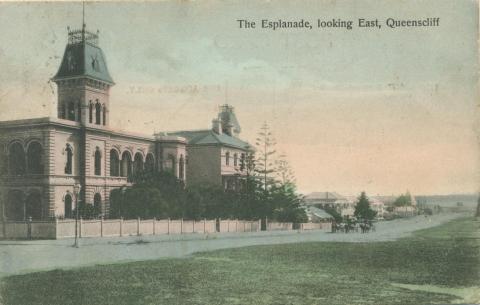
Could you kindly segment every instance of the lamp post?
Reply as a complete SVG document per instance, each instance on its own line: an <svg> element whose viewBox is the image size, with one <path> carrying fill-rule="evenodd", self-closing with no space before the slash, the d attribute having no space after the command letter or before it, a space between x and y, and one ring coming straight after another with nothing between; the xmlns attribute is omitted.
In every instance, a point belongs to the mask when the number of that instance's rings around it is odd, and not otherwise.
<svg viewBox="0 0 480 305"><path fill-rule="evenodd" d="M79 210L79 202L78 198L81 187L82 186L78 183L75 183L74 186L75 206L76 213L75 220L75 239L73 247L79 248L78 239L79 234L78 230Z"/></svg>

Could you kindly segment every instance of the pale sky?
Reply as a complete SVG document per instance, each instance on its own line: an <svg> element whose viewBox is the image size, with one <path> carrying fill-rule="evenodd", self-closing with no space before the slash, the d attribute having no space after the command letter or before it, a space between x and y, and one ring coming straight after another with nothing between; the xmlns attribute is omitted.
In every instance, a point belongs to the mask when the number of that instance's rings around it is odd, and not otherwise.
<svg viewBox="0 0 480 305"><path fill-rule="evenodd" d="M408 189L415 194L477 193L480 185L478 131L478 9L476 1L374 1L329 1L178 1L123 3L86 3L86 27L93 31L100 29L100 45L106 55L109 70L116 84L110 92L110 123L123 129L150 134L157 131L207 128L216 114L217 106L226 102L233 105L242 127L242 138L253 143L257 133L264 120L270 124L278 142L278 150L285 153L295 173L300 192L335 191L345 195L354 195L364 190L369 194L398 194ZM57 71L67 40L67 26L78 29L81 25L82 4L78 3L0 3L0 120L56 115L56 86L48 81ZM252 30L239 29L237 19L245 18L260 23L262 19L309 20L315 25L318 19L327 21L332 19L353 20L356 26L357 18L378 19L382 23L389 17L399 19L440 18L440 27L391 29L382 24L382 29L295 29L274 31L260 28Z"/></svg>

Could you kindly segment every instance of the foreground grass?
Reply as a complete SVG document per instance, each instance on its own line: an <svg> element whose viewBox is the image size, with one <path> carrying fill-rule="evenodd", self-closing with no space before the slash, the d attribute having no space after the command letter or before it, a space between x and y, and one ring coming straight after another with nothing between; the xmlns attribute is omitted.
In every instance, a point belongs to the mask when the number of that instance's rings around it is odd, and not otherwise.
<svg viewBox="0 0 480 305"><path fill-rule="evenodd" d="M448 303L456 299L455 295L438 292L446 288L451 289L478 286L480 282L480 222L471 218L451 222L442 226L417 232L414 236L394 242L368 243L306 243L249 247L200 253L186 259L169 259L83 268L65 271L59 270L14 276L3 279L0 290L3 304L171 304L403 304L429 304ZM436 288L425 291L405 288L417 285Z"/></svg>

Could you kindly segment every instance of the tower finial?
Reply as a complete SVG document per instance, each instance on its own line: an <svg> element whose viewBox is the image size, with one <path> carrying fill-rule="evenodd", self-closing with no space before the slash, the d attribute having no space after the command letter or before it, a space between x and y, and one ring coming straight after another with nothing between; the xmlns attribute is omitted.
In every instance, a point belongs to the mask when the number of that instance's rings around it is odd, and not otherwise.
<svg viewBox="0 0 480 305"><path fill-rule="evenodd" d="M82 3L82 27L85 28L85 0L83 0Z"/></svg>
<svg viewBox="0 0 480 305"><path fill-rule="evenodd" d="M85 0L82 0L82 40L84 43L85 39L85 32L86 28L85 19Z"/></svg>

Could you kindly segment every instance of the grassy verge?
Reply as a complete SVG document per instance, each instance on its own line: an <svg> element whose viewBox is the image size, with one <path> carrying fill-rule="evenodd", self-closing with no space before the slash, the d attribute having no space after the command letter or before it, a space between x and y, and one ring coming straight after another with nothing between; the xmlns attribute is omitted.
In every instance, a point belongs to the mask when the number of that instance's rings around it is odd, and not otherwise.
<svg viewBox="0 0 480 305"><path fill-rule="evenodd" d="M2 280L1 288L2 304L26 304L245 304L430 304L449 303L457 298L451 294L440 293L442 287L452 289L480 285L480 222L471 218L454 221L439 227L416 232L414 236L394 242L368 243L309 243L257 246L200 253L185 259L169 259L83 268L65 271L59 270L8 277ZM441 287L430 291L406 289L413 285Z"/></svg>

